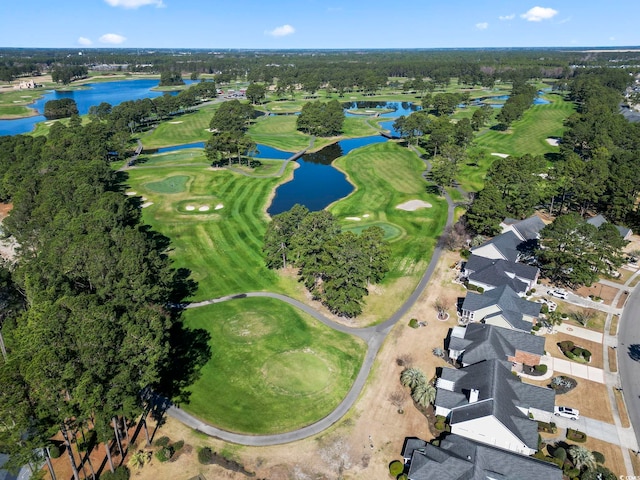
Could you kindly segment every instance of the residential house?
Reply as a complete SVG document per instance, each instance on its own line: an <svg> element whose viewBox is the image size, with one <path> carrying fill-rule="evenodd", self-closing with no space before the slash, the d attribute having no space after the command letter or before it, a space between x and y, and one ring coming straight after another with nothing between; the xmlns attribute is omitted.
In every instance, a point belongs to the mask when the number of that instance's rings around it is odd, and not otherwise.
<svg viewBox="0 0 640 480"><path fill-rule="evenodd" d="M522 242L535 241L540 238L540 232L546 225L539 217L535 215L520 221L514 219L506 218L502 221L500 225L503 234L507 232L513 232Z"/></svg>
<svg viewBox="0 0 640 480"><path fill-rule="evenodd" d="M598 228L603 224L608 222L603 215L600 214L596 216L588 219L586 222ZM624 240L629 240L633 233L631 229L623 226L615 225L615 226Z"/></svg>
<svg viewBox="0 0 640 480"><path fill-rule="evenodd" d="M518 248L522 241L513 231L510 231L499 235L477 247L472 248L471 252L475 255L482 257L496 260L501 259L516 262L520 256L520 252Z"/></svg>
<svg viewBox="0 0 640 480"><path fill-rule="evenodd" d="M509 286L513 290L521 296L536 285L540 272L538 268L530 265L510 261L502 259L497 259L482 257L473 253L465 263L461 273L467 280L471 284L481 288L486 291L505 285Z"/></svg>
<svg viewBox="0 0 640 480"><path fill-rule="evenodd" d="M538 449L538 425L536 420L550 422L554 413L555 392L550 389L524 383L511 373L511 364L502 360L490 359L460 369L444 368L436 383L435 414L447 417L453 433L475 441L526 455L533 455Z"/></svg>
<svg viewBox="0 0 640 480"><path fill-rule="evenodd" d="M533 366L540 364L540 359L544 354L545 338L520 331L482 323L472 323L464 327L456 327L452 329L448 347L449 357L457 361L464 367L489 359L504 360L520 366L524 365Z"/></svg>
<svg viewBox="0 0 640 480"><path fill-rule="evenodd" d="M403 451L403 456L410 454L408 480L477 480L500 479L537 480L562 480L562 470L555 465L533 458L513 453L472 441L457 435L447 435L437 447L427 443L412 450L407 449L407 442Z"/></svg>
<svg viewBox="0 0 640 480"><path fill-rule="evenodd" d="M480 294L469 292L463 302L461 309L461 319L463 323L482 322L492 325L529 332L539 316L542 306L541 304L524 300L509 286L505 285Z"/></svg>

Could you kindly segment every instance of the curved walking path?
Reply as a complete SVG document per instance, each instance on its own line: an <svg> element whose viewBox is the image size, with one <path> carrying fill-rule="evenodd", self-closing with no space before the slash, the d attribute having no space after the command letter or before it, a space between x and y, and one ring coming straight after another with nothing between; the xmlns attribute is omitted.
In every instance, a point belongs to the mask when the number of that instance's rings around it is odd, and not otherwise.
<svg viewBox="0 0 640 480"><path fill-rule="evenodd" d="M332 321L313 308L299 301L281 294L266 292L254 292L231 295L186 305L186 308L196 308L212 304L249 297L266 297L278 299L296 307L311 315L319 321L333 329L356 336L366 341L368 348L360 370L350 390L340 404L329 415L310 425L286 433L270 435L251 435L229 432L210 425L198 419L181 409L173 405L167 410L167 414L196 430L225 441L248 446L268 446L294 442L322 432L341 419L352 407L362 392L376 357L384 341L394 325L407 313L423 292L434 272L444 248L441 241L438 241L428 266L415 289L403 304L389 319L375 326L363 328L353 328ZM448 194L443 192L448 206L446 227L453 224L454 212L454 203ZM430 170L430 165L425 159L426 173Z"/></svg>

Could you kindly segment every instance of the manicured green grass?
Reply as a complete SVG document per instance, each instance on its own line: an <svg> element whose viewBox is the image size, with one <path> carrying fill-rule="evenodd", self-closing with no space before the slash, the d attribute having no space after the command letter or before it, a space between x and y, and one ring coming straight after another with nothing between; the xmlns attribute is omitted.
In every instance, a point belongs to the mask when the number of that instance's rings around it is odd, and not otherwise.
<svg viewBox="0 0 640 480"><path fill-rule="evenodd" d="M208 166L210 163L204 154L203 149L199 148L194 148L192 149L185 149L167 153L150 155L145 155L144 153L140 156L136 165L144 168L152 166L165 166L174 167L177 165L191 165Z"/></svg>
<svg viewBox="0 0 640 480"><path fill-rule="evenodd" d="M350 154L337 160L334 165L346 172L350 181L356 186L356 190L348 197L330 206L329 210L338 218L359 217L358 229L380 222L387 223L403 232L391 242L390 270L383 283L390 294L368 299L365 315L370 315L379 320L388 317L412 291L430 260L433 249L446 221L447 208L444 199L427 192L427 184L421 175L425 165L415 154L393 142L388 142L368 146L354 151ZM413 211L406 211L395 208L407 200L422 200L431 204L432 208L423 208ZM402 281L403 289L397 289L397 281ZM344 220L351 228L354 223Z"/></svg>
<svg viewBox="0 0 640 480"><path fill-rule="evenodd" d="M199 283L199 288L193 300L201 300L229 294L263 290L292 294L298 287L294 280L282 278L275 272L266 268L262 254L263 238L267 223L265 211L268 199L277 185L291 174L294 164L289 164L282 178L251 178L223 169L215 170L200 166L177 166L169 169L166 164L158 167L151 166L129 170L128 188L154 204L142 210L144 221L172 240L171 254L176 266L191 269L193 279ZM176 193L158 193L157 189L172 183L177 186L176 178L188 177L184 184L184 191ZM198 207L207 205L211 209L205 212L199 212ZM187 203L197 208L193 211L186 212ZM214 210L219 203L223 208Z"/></svg>
<svg viewBox="0 0 640 480"><path fill-rule="evenodd" d="M349 137L359 137L375 135L379 133L378 130L371 126L368 122L368 117L346 117L344 122L343 129L343 135Z"/></svg>
<svg viewBox="0 0 640 480"><path fill-rule="evenodd" d="M226 430L246 433L265 434L286 432L313 423L330 413L344 397L353 383L365 353L365 343L348 335L332 330L285 303L270 298L247 298L184 311L184 317L188 327L206 330L210 335L211 359L202 369L200 378L190 387L191 395L188 404L181 404L182 408L202 419Z"/></svg>
<svg viewBox="0 0 640 480"><path fill-rule="evenodd" d="M0 119L6 119L19 118L37 115L36 111L28 106L47 92L47 90L43 88L32 90L27 89L19 90L14 90L2 91L0 94Z"/></svg>
<svg viewBox="0 0 640 480"><path fill-rule="evenodd" d="M491 152L504 153L519 156L526 154L539 155L558 151L557 147L552 146L545 140L550 137L561 137L564 132L564 120L575 111L573 103L564 100L560 95L550 94L545 97L553 103L546 105L535 105L526 111L522 118L514 123L508 131L504 132L492 130L486 130L480 133L475 142L476 145L486 148Z"/></svg>
<svg viewBox="0 0 640 480"><path fill-rule="evenodd" d="M342 230L345 231L350 231L354 233L359 234L367 228L374 226L380 227L384 232L384 240L389 241L393 240L403 235L404 233L401 228L395 225L389 223L376 221L377 222L368 222L367 220L366 224L362 224L361 225L359 221L358 224L349 224L343 225Z"/></svg>
<svg viewBox="0 0 640 480"><path fill-rule="evenodd" d="M205 106L195 112L175 117L168 121L163 122L154 130L141 134L140 139L142 141L144 148L151 149L174 145L186 144L201 141L205 141L212 135L207 130L214 112L214 106Z"/></svg>
<svg viewBox="0 0 640 480"><path fill-rule="evenodd" d="M249 135L256 143L263 144L286 151L295 152L302 150L309 147L311 138L303 133L296 130L296 116L270 116L259 118L249 129Z"/></svg>
<svg viewBox="0 0 640 480"><path fill-rule="evenodd" d="M457 181L464 190L468 192L476 192L480 190L484 187L484 180L487 172L491 165L499 157L491 155L487 149L475 147L471 147L471 151L475 150L483 153L478 159L477 165L466 160L461 162L457 176Z"/></svg>
<svg viewBox="0 0 640 480"><path fill-rule="evenodd" d="M171 176L157 182L150 182L144 185L149 190L154 193L171 194L181 193L186 191L188 181L190 177L186 175L180 175L178 176Z"/></svg>

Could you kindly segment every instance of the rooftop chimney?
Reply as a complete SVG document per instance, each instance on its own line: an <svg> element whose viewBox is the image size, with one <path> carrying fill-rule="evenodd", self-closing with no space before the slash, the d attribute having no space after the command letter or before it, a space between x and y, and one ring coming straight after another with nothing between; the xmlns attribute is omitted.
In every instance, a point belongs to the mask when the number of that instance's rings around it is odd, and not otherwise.
<svg viewBox="0 0 640 480"><path fill-rule="evenodd" d="M469 398L469 403L474 403L478 401L479 394L479 390L475 389L471 389L470 391Z"/></svg>

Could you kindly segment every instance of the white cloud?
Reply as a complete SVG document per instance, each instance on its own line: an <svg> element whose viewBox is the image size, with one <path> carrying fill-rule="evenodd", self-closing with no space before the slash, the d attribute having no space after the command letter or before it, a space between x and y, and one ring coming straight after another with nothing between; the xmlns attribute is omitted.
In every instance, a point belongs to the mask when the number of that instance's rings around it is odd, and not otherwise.
<svg viewBox="0 0 640 480"><path fill-rule="evenodd" d="M126 41L126 37L123 36L118 34L110 33L109 33L102 35L99 39L100 43L111 44L120 44Z"/></svg>
<svg viewBox="0 0 640 480"><path fill-rule="evenodd" d="M482 30L488 29L489 25L487 22L480 22L482 23L478 23L475 25L477 29Z"/></svg>
<svg viewBox="0 0 640 480"><path fill-rule="evenodd" d="M105 2L111 6L116 7L120 7L128 9L136 9L140 7L150 5L154 5L159 8L165 6L162 0L105 0Z"/></svg>
<svg viewBox="0 0 640 480"><path fill-rule="evenodd" d="M520 15L520 17L528 21L537 22L550 19L555 16L559 12L551 8L537 6L532 8L525 13Z"/></svg>
<svg viewBox="0 0 640 480"><path fill-rule="evenodd" d="M93 42L88 38L84 37L80 37L77 39L77 43L80 45L84 46L88 46L92 45Z"/></svg>
<svg viewBox="0 0 640 480"><path fill-rule="evenodd" d="M511 15L498 16L499 20L504 21L512 20L515 18L515 14L509 14Z"/></svg>
<svg viewBox="0 0 640 480"><path fill-rule="evenodd" d="M285 25L280 26L270 31L266 31L265 33L272 36L276 37L280 37L290 35L294 33L295 33L295 28L289 24L285 24Z"/></svg>

